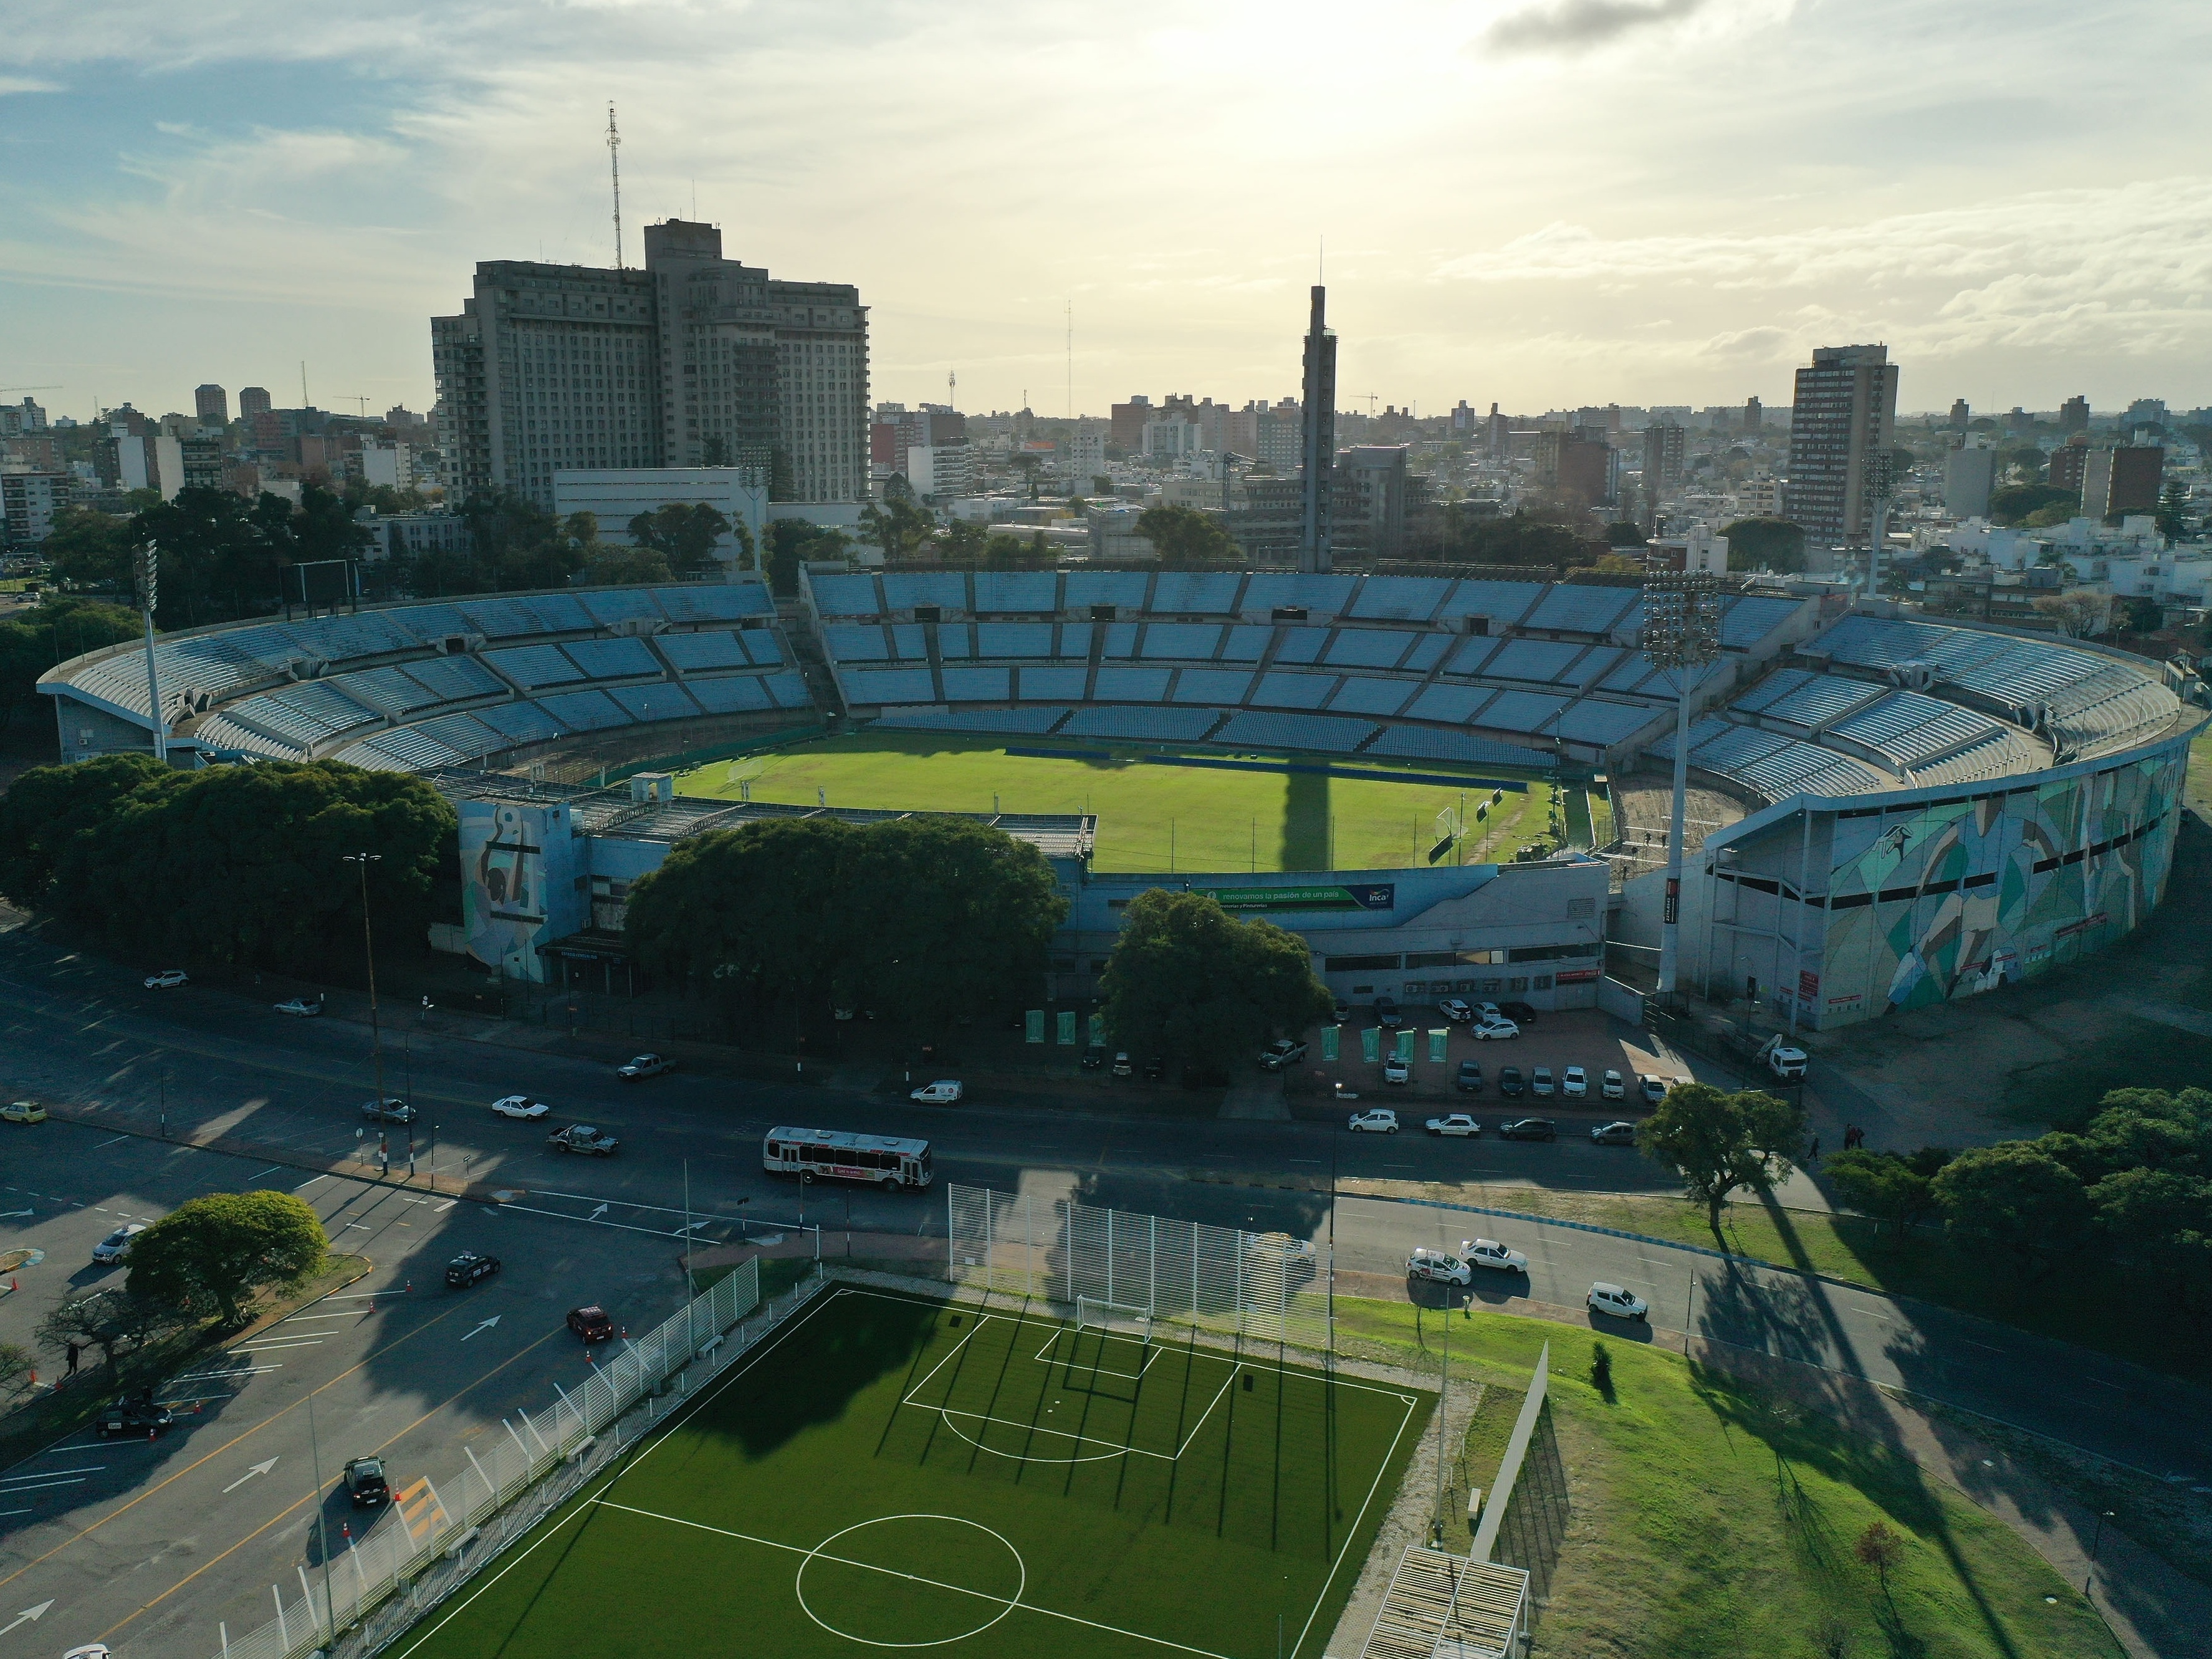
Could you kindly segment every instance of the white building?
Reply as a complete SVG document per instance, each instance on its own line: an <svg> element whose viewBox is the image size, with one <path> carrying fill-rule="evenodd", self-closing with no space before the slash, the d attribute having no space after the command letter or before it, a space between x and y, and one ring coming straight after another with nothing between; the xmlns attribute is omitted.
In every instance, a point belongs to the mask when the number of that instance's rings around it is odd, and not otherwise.
<svg viewBox="0 0 2212 1659"><path fill-rule="evenodd" d="M1707 524L1694 523L1681 536L1654 538L1649 544L1653 552L1664 556L1668 563L1691 574L1705 573L1725 575L1728 568L1729 538L1715 534Z"/></svg>
<svg viewBox="0 0 2212 1659"><path fill-rule="evenodd" d="M1095 478L1107 475L1106 431L1097 423L1088 419L1079 422L1075 430L1061 438L1055 465L1064 488L1072 495L1090 495L1093 490Z"/></svg>
<svg viewBox="0 0 2212 1659"><path fill-rule="evenodd" d="M1745 517L1775 518L1782 517L1784 480L1769 474L1759 473L1745 480L1736 491L1741 512Z"/></svg>
<svg viewBox="0 0 2212 1659"><path fill-rule="evenodd" d="M414 488L413 450L409 446L365 441L360 452L362 481L370 487L386 486L400 491Z"/></svg>
<svg viewBox="0 0 2212 1659"><path fill-rule="evenodd" d="M1202 433L1198 424L1180 415L1160 416L1146 422L1143 428L1143 453L1149 459L1172 460L1197 456L1202 446Z"/></svg>
<svg viewBox="0 0 2212 1659"><path fill-rule="evenodd" d="M907 451L906 478L917 495L932 501L957 499L974 495L978 489L978 471L973 446L964 443L910 447Z"/></svg>
<svg viewBox="0 0 2212 1659"><path fill-rule="evenodd" d="M53 513L69 504L69 478L67 474L27 471L0 471L0 545L14 550L42 543L51 532Z"/></svg>
<svg viewBox="0 0 2212 1659"><path fill-rule="evenodd" d="M1945 459L1943 501L1947 511L1961 519L1988 514L1995 478L1996 453L1982 434L1971 434L1960 447L1948 452Z"/></svg>
<svg viewBox="0 0 2212 1659"><path fill-rule="evenodd" d="M632 545L629 526L633 518L673 504L702 504L714 508L733 525L742 524L757 550L769 514L767 477L754 470L732 467L665 467L557 471L553 475L554 513L562 520L576 512L592 512L598 522L600 540L617 545ZM733 532L717 539L717 556L735 568L738 544Z"/></svg>

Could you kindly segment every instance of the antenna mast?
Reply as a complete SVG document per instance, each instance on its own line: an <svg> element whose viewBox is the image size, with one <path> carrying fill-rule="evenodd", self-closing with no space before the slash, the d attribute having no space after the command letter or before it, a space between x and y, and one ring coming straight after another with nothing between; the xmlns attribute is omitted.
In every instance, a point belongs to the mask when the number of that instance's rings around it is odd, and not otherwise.
<svg viewBox="0 0 2212 1659"><path fill-rule="evenodd" d="M624 269L622 242L618 152L621 141L617 124L615 104L611 100L609 106L609 118L605 142L609 149L613 196L613 222L617 270Z"/></svg>
<svg viewBox="0 0 2212 1659"><path fill-rule="evenodd" d="M1073 368L1072 365L1073 344L1072 300L1066 303L1066 417L1073 420Z"/></svg>
<svg viewBox="0 0 2212 1659"><path fill-rule="evenodd" d="M948 369L948 409L957 409L957 371Z"/></svg>

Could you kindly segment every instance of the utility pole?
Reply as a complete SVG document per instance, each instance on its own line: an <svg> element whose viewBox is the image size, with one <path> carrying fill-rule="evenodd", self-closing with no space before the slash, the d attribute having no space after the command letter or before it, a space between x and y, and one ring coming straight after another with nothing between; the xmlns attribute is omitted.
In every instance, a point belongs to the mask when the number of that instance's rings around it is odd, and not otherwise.
<svg viewBox="0 0 2212 1659"><path fill-rule="evenodd" d="M380 860L381 855L365 852L343 856L344 861L356 863L359 872L360 891L363 912L364 939L371 1006L374 1075L380 1114L385 1099L383 1075L381 1068L380 1028L374 965L373 925L366 893L366 876L368 865Z"/></svg>
<svg viewBox="0 0 2212 1659"><path fill-rule="evenodd" d="M620 205L618 151L621 142L617 124L615 104L611 100L605 142L609 149L613 196L613 221L617 267L618 270L624 269L623 251Z"/></svg>

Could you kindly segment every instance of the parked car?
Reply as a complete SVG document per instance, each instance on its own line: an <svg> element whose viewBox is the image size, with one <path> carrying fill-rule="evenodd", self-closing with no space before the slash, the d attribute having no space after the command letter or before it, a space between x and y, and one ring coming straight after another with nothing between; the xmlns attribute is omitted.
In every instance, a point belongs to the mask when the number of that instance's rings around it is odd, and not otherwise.
<svg viewBox="0 0 2212 1659"><path fill-rule="evenodd" d="M188 975L179 969L158 971L147 976L143 982L146 988L170 988L188 983Z"/></svg>
<svg viewBox="0 0 2212 1659"><path fill-rule="evenodd" d="M1521 1034L1519 1026L1512 1021L1500 1018L1488 1020L1471 1027L1469 1034L1474 1039L1485 1041L1516 1039Z"/></svg>
<svg viewBox="0 0 2212 1659"><path fill-rule="evenodd" d="M447 1262L443 1277L449 1286L465 1288L500 1272L501 1264L498 1258L465 1250Z"/></svg>
<svg viewBox="0 0 2212 1659"><path fill-rule="evenodd" d="M526 1095L517 1094L503 1097L492 1104L490 1109L496 1115L513 1119L532 1121L547 1115L550 1108L545 1103Z"/></svg>
<svg viewBox="0 0 2212 1659"><path fill-rule="evenodd" d="M1571 1065L1565 1068L1561 1079L1560 1090L1564 1097L1572 1098L1586 1098L1588 1092L1588 1082L1584 1068L1578 1065Z"/></svg>
<svg viewBox="0 0 2212 1659"><path fill-rule="evenodd" d="M1454 1113L1441 1117L1427 1119L1425 1125L1427 1133L1433 1136L1461 1138L1478 1137L1481 1132L1481 1125L1469 1115L1463 1113Z"/></svg>
<svg viewBox="0 0 2212 1659"><path fill-rule="evenodd" d="M175 1417L169 1408L155 1403L149 1394L120 1401L103 1409L94 1421L95 1431L102 1439L123 1434L136 1437L156 1437L174 1425Z"/></svg>
<svg viewBox="0 0 2212 1659"><path fill-rule="evenodd" d="M1400 1127L1395 1110L1386 1108L1373 1108L1351 1116L1348 1125L1350 1132L1396 1133Z"/></svg>
<svg viewBox="0 0 2212 1659"><path fill-rule="evenodd" d="M647 1053L637 1055L617 1069L616 1075L623 1081L633 1082L664 1073L675 1068L675 1062L657 1054Z"/></svg>
<svg viewBox="0 0 2212 1659"><path fill-rule="evenodd" d="M1591 1312L1631 1320L1648 1320L1648 1304L1644 1299L1621 1286L1601 1281L1592 1283L1585 1301Z"/></svg>
<svg viewBox="0 0 2212 1659"><path fill-rule="evenodd" d="M1462 1241L1461 1255L1471 1265L1504 1272L1525 1273L1528 1267L1528 1257L1522 1253L1510 1249L1494 1240L1476 1239Z"/></svg>
<svg viewBox="0 0 2212 1659"><path fill-rule="evenodd" d="M1500 1005L1500 1012L1503 1017L1523 1026L1533 1025L1537 1020L1538 1012L1533 1006L1522 1001L1512 1001Z"/></svg>
<svg viewBox="0 0 2212 1659"><path fill-rule="evenodd" d="M1135 1067L1128 1051L1119 1051L1115 1054L1111 1068L1111 1075L1116 1078L1129 1078L1134 1076Z"/></svg>
<svg viewBox="0 0 2212 1659"><path fill-rule="evenodd" d="M1549 1142L1556 1139L1557 1126L1553 1121L1540 1118L1524 1118L1500 1125L1498 1133L1501 1139L1518 1140L1537 1140Z"/></svg>
<svg viewBox="0 0 2212 1659"><path fill-rule="evenodd" d="M1411 1071L1411 1061L1401 1056L1393 1054L1383 1060L1382 1078L1386 1084L1404 1085L1409 1080Z"/></svg>
<svg viewBox="0 0 2212 1659"><path fill-rule="evenodd" d="M956 1079L940 1079L910 1091L909 1099L916 1103L941 1104L957 1104L964 1096L963 1083Z"/></svg>
<svg viewBox="0 0 2212 1659"><path fill-rule="evenodd" d="M1594 1127L1590 1132L1590 1139L1595 1145L1634 1146L1636 1137L1636 1125L1631 1121L1619 1121Z"/></svg>
<svg viewBox="0 0 2212 1659"><path fill-rule="evenodd" d="M93 1249L91 1255L94 1263L111 1266L123 1260L134 1239L148 1230L148 1224L133 1222L115 1229L101 1239Z"/></svg>
<svg viewBox="0 0 2212 1659"><path fill-rule="evenodd" d="M1107 1063L1109 1052L1102 1044L1092 1043L1085 1046L1079 1062L1080 1068L1090 1070L1103 1069Z"/></svg>
<svg viewBox="0 0 2212 1659"><path fill-rule="evenodd" d="M1474 1011L1467 1002L1456 998L1447 998L1438 1004L1438 1013L1449 1023L1462 1024L1470 1022L1474 1018Z"/></svg>
<svg viewBox="0 0 2212 1659"><path fill-rule="evenodd" d="M26 1124L37 1124L48 1121L48 1115L44 1108L36 1103L28 1101L15 1101L0 1107L0 1121Z"/></svg>
<svg viewBox="0 0 2212 1659"><path fill-rule="evenodd" d="M1528 1091L1526 1081L1519 1066L1507 1066L1501 1068L1498 1074L1498 1090L1501 1096L1510 1098L1518 1098Z"/></svg>
<svg viewBox="0 0 2212 1659"><path fill-rule="evenodd" d="M1403 1017L1394 999L1387 995L1376 997L1374 1006L1378 1024L1386 1030L1396 1030L1404 1024Z"/></svg>
<svg viewBox="0 0 2212 1659"><path fill-rule="evenodd" d="M1267 1071L1280 1071L1303 1059L1309 1050L1306 1042L1285 1039L1277 1041L1258 1056L1258 1065Z"/></svg>
<svg viewBox="0 0 2212 1659"><path fill-rule="evenodd" d="M1655 1106L1662 1103L1671 1085L1671 1080L1657 1075L1639 1075L1638 1084L1643 1097L1646 1103Z"/></svg>
<svg viewBox="0 0 2212 1659"><path fill-rule="evenodd" d="M1555 1093L1555 1084L1553 1073L1548 1066L1540 1065L1534 1067L1531 1075L1532 1091L1538 1097L1550 1097Z"/></svg>
<svg viewBox="0 0 2212 1659"><path fill-rule="evenodd" d="M1332 1006L1332 1017L1334 1022L1340 1024L1345 1023L1352 1018L1353 1011L1351 1004L1340 998L1334 1000Z"/></svg>
<svg viewBox="0 0 2212 1659"><path fill-rule="evenodd" d="M415 1121L417 1115L416 1109L405 1101L398 1097L383 1097L365 1102L361 1109L362 1116L372 1121L406 1124Z"/></svg>
<svg viewBox="0 0 2212 1659"><path fill-rule="evenodd" d="M343 1467L343 1483L352 1506L358 1508L379 1506L389 1501L390 1494L384 1465L380 1459L372 1456L350 1459Z"/></svg>
<svg viewBox="0 0 2212 1659"><path fill-rule="evenodd" d="M1416 1249L1408 1258L1407 1271L1409 1279L1426 1279L1462 1286L1471 1284L1472 1271L1468 1263L1444 1251L1423 1247Z"/></svg>
<svg viewBox="0 0 2212 1659"><path fill-rule="evenodd" d="M603 1157L612 1156L619 1146L619 1139L589 1125L577 1124L569 1126L548 1137L548 1145L556 1152Z"/></svg>
<svg viewBox="0 0 2212 1659"><path fill-rule="evenodd" d="M1142 1075L1145 1081L1151 1082L1164 1081L1167 1065L1163 1058L1156 1057L1150 1058L1143 1064Z"/></svg>
<svg viewBox="0 0 2212 1659"><path fill-rule="evenodd" d="M1497 1003L1486 1001L1478 1001L1471 1005L1474 1018L1474 1023L1483 1023L1504 1018L1503 1012Z"/></svg>
<svg viewBox="0 0 2212 1659"><path fill-rule="evenodd" d="M282 1014L296 1017L318 1017L324 1012L324 1000L320 993L312 997L298 996L274 1005L275 1011Z"/></svg>
<svg viewBox="0 0 2212 1659"><path fill-rule="evenodd" d="M1626 1091L1622 1077L1619 1071L1608 1068L1603 1073L1601 1083L1601 1094L1603 1098L1616 1100L1624 1098Z"/></svg>
<svg viewBox="0 0 2212 1659"><path fill-rule="evenodd" d="M608 1340L615 1334L616 1328L610 1316L601 1306L591 1304L572 1309L566 1316L566 1325L588 1345Z"/></svg>
<svg viewBox="0 0 2212 1659"><path fill-rule="evenodd" d="M1477 1094L1482 1092L1484 1083L1483 1073L1480 1062L1471 1060L1460 1061L1455 1075L1453 1087L1459 1091Z"/></svg>

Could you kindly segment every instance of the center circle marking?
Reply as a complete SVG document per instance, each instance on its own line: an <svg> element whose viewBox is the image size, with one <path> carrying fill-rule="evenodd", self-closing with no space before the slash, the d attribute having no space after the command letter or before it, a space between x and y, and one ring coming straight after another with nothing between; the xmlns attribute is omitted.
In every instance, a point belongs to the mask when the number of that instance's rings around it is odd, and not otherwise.
<svg viewBox="0 0 2212 1659"><path fill-rule="evenodd" d="M1026 1587L1026 1564L1018 1550L996 1530L964 1517L936 1514L902 1514L878 1517L848 1527L826 1537L810 1550L797 1569L793 1585L799 1606L811 1620L830 1634L870 1646L890 1649L927 1648L968 1639L994 1626L1019 1605ZM858 1636L837 1627L816 1613L807 1602L804 1583L807 1570L819 1557L885 1574L1000 1601L1000 1598L961 1586L945 1586L893 1570L827 1555L836 1541L870 1527L902 1521L940 1522L970 1528L996 1540L1012 1559L1019 1577L1013 1596L1004 1599L995 1613L971 1629L947 1637L927 1641L892 1642Z"/></svg>

